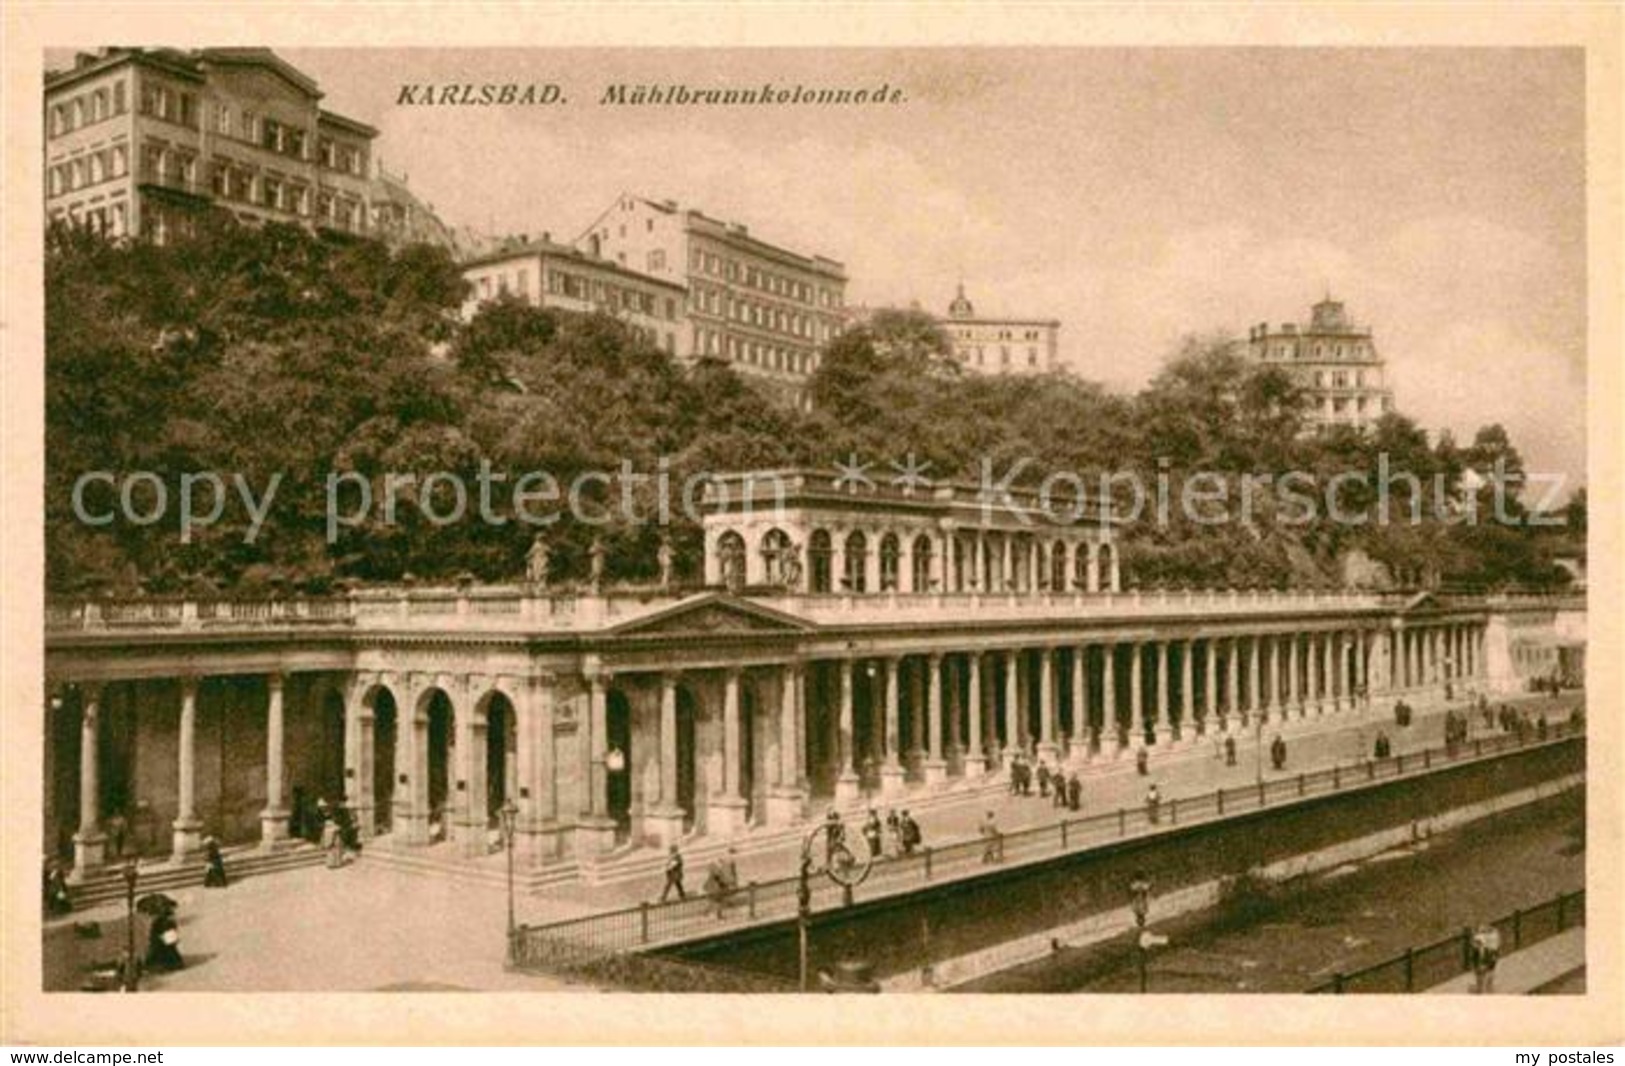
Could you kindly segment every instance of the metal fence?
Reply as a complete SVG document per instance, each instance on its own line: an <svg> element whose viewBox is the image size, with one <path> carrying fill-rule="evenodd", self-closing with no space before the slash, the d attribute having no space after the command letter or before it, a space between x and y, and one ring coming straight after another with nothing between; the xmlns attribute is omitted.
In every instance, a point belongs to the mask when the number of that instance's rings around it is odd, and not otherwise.
<svg viewBox="0 0 1625 1066"><path fill-rule="evenodd" d="M1531 733L1504 733L1453 745L1360 762L1197 795L1165 799L1156 809L1139 805L992 837L977 837L922 849L913 855L878 861L866 882L848 893L820 874L811 881L813 911L906 893L928 883L968 879L993 869L1039 862L1103 844L1202 823L1390 780L1421 775L1437 767L1492 758L1517 749L1555 743L1583 733L1583 721L1551 727L1544 741ZM531 940L540 942L534 957L542 958L558 944L571 944L600 953L634 952L770 922L793 919L797 912L797 877L791 876L766 882L751 882L721 901L701 896L665 903L652 903L541 925L522 925L517 931L516 954L525 958Z"/></svg>
<svg viewBox="0 0 1625 1066"><path fill-rule="evenodd" d="M1472 928L1464 928L1461 932L1421 947L1408 948L1404 953L1346 974L1336 973L1331 980L1307 990L1311 994L1406 993L1430 989L1472 969ZM1493 923L1499 932L1503 951L1515 951L1532 945L1572 927L1585 924L1585 891L1581 889L1529 908L1516 910Z"/></svg>

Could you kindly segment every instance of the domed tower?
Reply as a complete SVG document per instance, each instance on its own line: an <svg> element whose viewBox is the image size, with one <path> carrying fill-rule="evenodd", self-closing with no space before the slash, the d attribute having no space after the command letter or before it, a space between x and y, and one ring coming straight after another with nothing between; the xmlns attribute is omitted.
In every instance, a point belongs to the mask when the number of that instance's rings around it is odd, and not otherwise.
<svg viewBox="0 0 1625 1066"><path fill-rule="evenodd" d="M966 320L974 318L974 307L966 296L963 283L959 283L956 295L948 309L949 318L955 320Z"/></svg>

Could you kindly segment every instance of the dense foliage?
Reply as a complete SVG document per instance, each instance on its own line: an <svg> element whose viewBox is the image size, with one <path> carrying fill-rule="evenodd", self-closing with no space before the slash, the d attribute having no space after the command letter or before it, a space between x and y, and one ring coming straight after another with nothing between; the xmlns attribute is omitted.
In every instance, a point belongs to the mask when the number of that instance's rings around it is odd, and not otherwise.
<svg viewBox="0 0 1625 1066"><path fill-rule="evenodd" d="M1492 500L1496 468L1516 484L1522 465L1501 427L1487 427L1465 448L1391 415L1372 433L1302 434L1301 399L1287 377L1255 367L1222 338L1190 341L1138 396L1119 396L1069 374L982 377L960 373L938 326L920 312L886 311L832 340L812 381L810 414L775 401L714 360L680 366L616 318L539 309L505 298L462 320L465 288L455 265L440 251L311 234L297 228L213 225L174 245L110 244L70 230L52 230L47 251L47 562L53 592L326 589L341 581L514 579L536 529L520 521L514 483L527 471L545 471L563 491L584 471L662 473L677 487L689 474L863 458L882 482L910 456L933 477L1005 479L1032 486L1057 471L1092 480L1114 471L1172 491L1168 520L1135 522L1128 534L1131 577L1142 583L1246 585L1341 581L1340 565L1356 548L1400 580L1555 581L1545 538L1525 527L1458 521L1466 508ZM606 515L603 524L562 517L547 530L557 575L584 576L590 542L601 539L610 580L652 577L660 528L649 521L656 494L647 477L629 488L637 520L623 515L621 482L589 481L580 510ZM1321 480L1356 470L1376 478L1383 464L1421 479L1421 494L1402 486L1392 511L1403 519L1414 499L1427 502L1422 522L1348 524L1298 513L1280 478L1288 470ZM1212 521L1178 506L1181 484L1196 473L1228 483L1265 475L1243 520ZM182 536L177 513L185 475L218 476L225 488L219 518ZM695 573L698 531L678 513L671 535L680 574ZM214 488L192 485L194 511L211 514ZM1371 505L1371 492L1355 486L1342 495L1345 508ZM125 515L95 526L75 515L76 484L86 516ZM553 499L528 514L560 515L566 500ZM445 521L460 500L451 478L464 485L463 518ZM388 474L416 476L386 492Z"/></svg>

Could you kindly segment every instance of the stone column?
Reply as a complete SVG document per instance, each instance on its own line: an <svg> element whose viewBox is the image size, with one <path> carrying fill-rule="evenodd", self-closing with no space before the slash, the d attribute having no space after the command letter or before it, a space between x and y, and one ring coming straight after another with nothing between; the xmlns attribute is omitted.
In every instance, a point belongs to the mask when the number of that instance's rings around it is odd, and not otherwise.
<svg viewBox="0 0 1625 1066"><path fill-rule="evenodd" d="M1130 696L1130 727L1132 731L1130 747L1143 746L1146 723L1146 709L1143 690L1144 684L1144 665L1141 644L1131 643L1129 660L1130 668L1129 684Z"/></svg>
<svg viewBox="0 0 1625 1066"><path fill-rule="evenodd" d="M1181 683L1179 704L1180 712L1178 726L1178 735L1182 738L1188 738L1196 735L1195 725L1194 668L1195 640L1185 640L1181 646L1181 668L1180 675Z"/></svg>
<svg viewBox="0 0 1625 1066"><path fill-rule="evenodd" d="M1020 716L1024 708L1020 707L1020 697L1018 679L1020 664L1020 651L1004 652L1006 669L1005 718L1005 745L1001 753L1005 766L1009 765L1012 754L1020 749Z"/></svg>
<svg viewBox="0 0 1625 1066"><path fill-rule="evenodd" d="M802 677L800 663L790 663L781 668L777 720L778 746L777 780L768 793L767 818L770 825L786 825L795 822L801 814L804 795L800 787L800 779L798 746L800 741L797 725L797 708Z"/></svg>
<svg viewBox="0 0 1625 1066"><path fill-rule="evenodd" d="M1350 659L1353 648L1353 638L1348 632L1338 632L1337 641L1338 671L1341 705L1346 711L1354 708L1353 690L1353 678Z"/></svg>
<svg viewBox="0 0 1625 1066"><path fill-rule="evenodd" d="M1055 666L1053 648L1040 648L1038 662L1039 684L1040 720L1039 755L1053 763L1058 760L1059 752L1055 736L1055 722L1057 706L1054 678Z"/></svg>
<svg viewBox="0 0 1625 1066"><path fill-rule="evenodd" d="M578 838L585 842L588 855L610 851L614 845L614 823L608 812L606 755L609 744L607 725L607 702L609 678L594 667L586 676L587 711L585 744L588 749L588 798L584 828ZM664 729L665 689L662 685L662 732L661 736L662 790L668 789L664 775L665 741L667 734ZM622 752L629 759L624 772L630 775L635 772L630 762L630 752ZM672 689L672 711L675 724L675 688ZM669 733L675 748L675 728ZM675 749L671 763L675 768ZM547 740L551 750L551 736Z"/></svg>
<svg viewBox="0 0 1625 1066"><path fill-rule="evenodd" d="M1090 713L1087 671L1087 645L1078 645L1072 649L1072 662L1071 683L1073 720L1068 742L1067 756L1069 761L1076 762L1087 757Z"/></svg>
<svg viewBox="0 0 1625 1066"><path fill-rule="evenodd" d="M1218 660L1215 639L1209 638L1204 641L1205 649L1205 661L1204 682L1205 696L1202 717L1203 730L1223 720L1217 709L1218 698L1217 673Z"/></svg>
<svg viewBox="0 0 1625 1066"><path fill-rule="evenodd" d="M1318 642L1318 634L1312 632L1306 634L1305 661L1306 704L1313 704L1317 714L1324 712L1321 700L1321 661Z"/></svg>
<svg viewBox="0 0 1625 1066"><path fill-rule="evenodd" d="M900 675L901 661L895 656L884 660L885 679L884 700L885 757L881 772L882 794L894 797L903 791L905 782L905 771L900 758L901 743L899 718L900 706Z"/></svg>
<svg viewBox="0 0 1625 1066"><path fill-rule="evenodd" d="M1243 722L1240 716L1240 677L1241 663L1240 638L1232 636L1229 640L1229 651L1227 668L1225 713L1221 717L1221 728L1228 732L1232 718L1238 726Z"/></svg>
<svg viewBox="0 0 1625 1066"><path fill-rule="evenodd" d="M73 838L74 860L71 880L81 881L100 870L105 863L106 837L100 826L99 745L99 721L102 687L98 684L80 685L81 720L79 762L79 793L78 828Z"/></svg>
<svg viewBox="0 0 1625 1066"><path fill-rule="evenodd" d="M419 764L420 739L424 731L419 719L419 703L424 692L415 675L406 675L399 687L391 686L391 691L402 693L396 708L395 786L392 792L391 813L392 835L409 846L420 846L428 842L427 778L426 763L421 770Z"/></svg>
<svg viewBox="0 0 1625 1066"><path fill-rule="evenodd" d="M957 659L950 655L943 658L944 687L946 691L945 710L947 734L947 757L951 763L954 756L962 757L964 752L963 713L963 702L961 682L962 673Z"/></svg>
<svg viewBox="0 0 1625 1066"><path fill-rule="evenodd" d="M745 828L747 805L741 793L741 717L740 672L736 667L724 670L722 720L722 786L719 794L708 797L706 829L708 835L731 836Z"/></svg>
<svg viewBox="0 0 1625 1066"><path fill-rule="evenodd" d="M472 686L467 679L460 677L445 682L443 687L452 701L456 748L455 780L453 784L453 801L459 851L470 856L484 854L486 829L484 782L486 730L483 723L476 723L473 703Z"/></svg>
<svg viewBox="0 0 1625 1066"><path fill-rule="evenodd" d="M1090 593L1098 593L1100 589L1099 544L1092 541L1087 545L1086 591Z"/></svg>
<svg viewBox="0 0 1625 1066"><path fill-rule="evenodd" d="M267 849L273 848L287 837L289 816L284 795L285 760L284 751L285 729L284 700L285 677L280 673L273 673L266 676L267 694L266 805L259 815L261 830L260 847ZM351 735L348 727L345 735Z"/></svg>
<svg viewBox="0 0 1625 1066"><path fill-rule="evenodd" d="M532 676L522 681L522 693L531 703L531 729L528 742L531 749L528 778L531 790L531 818L539 839L533 849L533 857L538 860L555 857L557 846L549 843L556 836L560 815L556 782L555 720L556 716L557 682L555 678L544 676ZM628 761L624 772L630 775L633 770L627 751ZM614 831L610 829L608 842L612 845ZM595 843L601 848L605 842L601 837Z"/></svg>
<svg viewBox="0 0 1625 1066"><path fill-rule="evenodd" d="M678 789L678 734L677 675L662 672L659 681L659 800L651 809L646 798L642 819L644 834L662 847L678 842L682 836L686 811L681 807ZM594 802L604 803L602 797Z"/></svg>
<svg viewBox="0 0 1625 1066"><path fill-rule="evenodd" d="M373 683L371 679L359 676L352 679L344 691L347 726L346 776L347 800L354 814L358 828L363 837L370 838L376 834L376 802L374 792L376 749L375 738L376 720L372 706L367 702L367 694Z"/></svg>
<svg viewBox="0 0 1625 1066"><path fill-rule="evenodd" d="M964 760L964 775L968 778L980 777L985 771L986 765L983 740L983 721L984 705L980 664L980 653L973 651L967 655L968 682L967 686L968 708L968 750Z"/></svg>
<svg viewBox="0 0 1625 1066"><path fill-rule="evenodd" d="M943 722L941 694L942 684L940 656L933 654L926 658L926 670L928 742L928 755L923 765L924 782L928 785L938 784L946 780L946 763L943 756Z"/></svg>
<svg viewBox="0 0 1625 1066"><path fill-rule="evenodd" d="M858 666L853 660L840 660L838 666L840 674L840 698L838 728L838 753L839 767L835 787L835 798L837 803L853 803L861 796L861 783L854 767L854 729L853 672Z"/></svg>
<svg viewBox="0 0 1625 1066"><path fill-rule="evenodd" d="M1300 718L1304 716L1305 710L1300 688L1299 665L1299 635L1295 633L1285 636L1283 646L1286 654L1287 676L1287 700L1282 715L1288 707L1296 709Z"/></svg>
<svg viewBox="0 0 1625 1066"><path fill-rule="evenodd" d="M1169 688L1170 675L1169 662L1170 649L1168 641L1163 640L1155 642L1156 677L1156 695L1153 728L1157 744L1167 745L1170 736L1170 724L1171 706Z"/></svg>
<svg viewBox="0 0 1625 1066"><path fill-rule="evenodd" d="M1116 644L1108 641L1103 647L1103 679L1102 749L1109 743L1115 756L1121 754L1123 746L1119 741L1118 720L1118 704L1116 680Z"/></svg>
<svg viewBox="0 0 1625 1066"><path fill-rule="evenodd" d="M196 815L195 802L195 752L196 706L198 679L193 676L185 676L180 679L181 693L178 738L178 778L177 815L172 824L172 845L171 862L178 865L196 856L201 848L201 822Z"/></svg>
<svg viewBox="0 0 1625 1066"><path fill-rule="evenodd" d="M1244 725L1248 722L1250 713L1260 713L1259 689L1260 675L1260 639L1255 636L1248 639L1247 664L1247 693L1243 703L1244 711L1242 719Z"/></svg>

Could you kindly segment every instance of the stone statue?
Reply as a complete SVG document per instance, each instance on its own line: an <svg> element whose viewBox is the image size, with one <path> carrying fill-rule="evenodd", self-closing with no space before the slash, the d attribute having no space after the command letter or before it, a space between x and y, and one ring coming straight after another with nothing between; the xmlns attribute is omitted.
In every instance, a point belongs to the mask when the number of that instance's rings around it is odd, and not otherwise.
<svg viewBox="0 0 1625 1066"><path fill-rule="evenodd" d="M657 555L660 574L660 583L663 588L669 588L673 585L674 577L674 556L669 539L663 536L660 540Z"/></svg>
<svg viewBox="0 0 1625 1066"><path fill-rule="evenodd" d="M791 541L784 547L781 558L780 570L784 587L788 589L795 589L799 587L802 579L803 571L800 546Z"/></svg>
<svg viewBox="0 0 1625 1066"><path fill-rule="evenodd" d="M603 583L606 551L601 540L596 538L592 542L589 552L590 566L590 585L595 591L601 588Z"/></svg>
<svg viewBox="0 0 1625 1066"><path fill-rule="evenodd" d="M525 556L527 581L536 587L545 588L549 579L550 550L543 535L537 532Z"/></svg>

